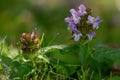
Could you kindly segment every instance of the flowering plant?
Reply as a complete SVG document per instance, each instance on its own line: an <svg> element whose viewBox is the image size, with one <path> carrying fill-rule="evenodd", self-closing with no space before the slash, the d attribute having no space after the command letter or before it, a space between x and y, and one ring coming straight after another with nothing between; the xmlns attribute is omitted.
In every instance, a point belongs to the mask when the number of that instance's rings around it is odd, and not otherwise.
<svg viewBox="0 0 120 80"><path fill-rule="evenodd" d="M120 80L120 78L114 78L112 77L117 75L120 76L120 68L118 64L120 64L120 50L111 48L104 46L98 46L94 48L92 48L86 43L85 42L93 39L93 38L96 33L96 31L99 27L99 23L103 22L102 21L99 17L94 18L92 15L91 9L87 8L82 4L81 4L76 11L75 9L70 9L70 13L73 15L70 17L65 18L65 21L69 23L68 28L72 33L72 38L76 41L78 41L78 44L73 44L55 45L51 45L51 44L55 39L56 37L52 39L49 39L50 43L43 39L45 38L44 35L40 36L33 31L30 33L23 33L20 38L20 49L17 49L10 46L10 47L4 42L4 38L0 43L0 80ZM47 45L44 43L48 43ZM117 64L113 64L116 63L118 63Z"/></svg>
<svg viewBox="0 0 120 80"><path fill-rule="evenodd" d="M69 28L67 29L72 31L72 37L73 37L75 41L85 40L90 39L88 40L92 40L92 39L96 33L95 34L95 30L99 28L99 23L103 22L102 21L99 17L93 18L95 17L92 17L91 9L87 8L82 4L78 7L78 9L77 10L73 9L70 9L70 13L73 15L70 17L65 18L65 21L69 23L68 27Z"/></svg>
<svg viewBox="0 0 120 80"><path fill-rule="evenodd" d="M65 18L65 22L66 22L70 23L68 25L68 31L69 29L72 33L72 37L75 41L79 41L80 43L79 45L78 43L79 50L78 52L81 66L86 67L87 64L88 66L88 62L90 58L91 60L91 52L89 51L93 51L89 49L89 47L88 43L86 44L87 41L92 40L94 36L96 33L95 31L99 28L99 23L103 22L102 21L98 15L95 19L92 15L92 13L90 8L86 8L85 5L81 4L80 4L77 9L78 10L74 9L70 9L70 12L72 16L70 17Z"/></svg>

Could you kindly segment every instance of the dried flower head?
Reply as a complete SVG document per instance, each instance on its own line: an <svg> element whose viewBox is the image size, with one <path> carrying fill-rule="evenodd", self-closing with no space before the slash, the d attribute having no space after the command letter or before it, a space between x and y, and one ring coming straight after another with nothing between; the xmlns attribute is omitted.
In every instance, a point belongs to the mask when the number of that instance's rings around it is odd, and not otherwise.
<svg viewBox="0 0 120 80"><path fill-rule="evenodd" d="M22 51L26 53L30 53L38 51L40 47L40 43L39 45L40 41L39 35L36 34L35 31L30 32L32 33L23 33L20 38L21 47Z"/></svg>
<svg viewBox="0 0 120 80"><path fill-rule="evenodd" d="M88 40L86 39L91 40L92 40L92 39L96 33L95 34L95 30L99 28L99 23L103 22L102 21L99 17L94 18L93 16L92 18L91 9L87 8L82 4L78 7L78 9L77 10L73 9L70 9L70 12L72 16L70 17L65 18L65 22L68 22L69 23L68 28L68 29L72 31L72 37L73 37L75 41L84 40Z"/></svg>

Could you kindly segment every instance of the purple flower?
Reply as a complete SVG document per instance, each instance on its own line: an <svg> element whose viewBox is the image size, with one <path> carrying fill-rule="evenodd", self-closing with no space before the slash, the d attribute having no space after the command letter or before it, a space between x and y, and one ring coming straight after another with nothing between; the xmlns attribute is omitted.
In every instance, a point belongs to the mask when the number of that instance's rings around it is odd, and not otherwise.
<svg viewBox="0 0 120 80"><path fill-rule="evenodd" d="M71 23L73 20L71 17L67 17L66 19L65 17L65 22Z"/></svg>
<svg viewBox="0 0 120 80"><path fill-rule="evenodd" d="M87 8L86 9L85 5L81 4L81 6L80 4L77 10L73 9L70 9L70 12L72 16L70 17L65 18L65 22L68 22L69 23L68 27L68 31L69 29L72 33L72 37L73 37L75 41L79 41L80 39L85 40L90 39L88 40L92 40L94 36L96 33L94 31L99 28L99 23L100 23L103 21L99 18L101 17L96 17L96 18L91 16L90 14L91 12L92 11L87 11ZM86 18L87 16L87 20ZM89 7L88 9L89 10ZM84 38L81 38L82 37ZM89 38L86 38L87 37Z"/></svg>
<svg viewBox="0 0 120 80"><path fill-rule="evenodd" d="M94 24L93 25L93 26L94 29L98 29L99 23L101 23L103 21L99 18L101 17L97 17L95 18L89 15L88 18L87 24L88 23Z"/></svg>
<svg viewBox="0 0 120 80"><path fill-rule="evenodd" d="M78 12L79 16L84 16L86 13L87 15L86 8L82 3L78 8L79 9Z"/></svg>
<svg viewBox="0 0 120 80"><path fill-rule="evenodd" d="M75 24L78 24L79 23L81 19L79 15L78 17L78 12L74 9L70 9L70 13L71 13Z"/></svg>
<svg viewBox="0 0 120 80"><path fill-rule="evenodd" d="M102 21L99 16L98 18L97 16L97 19L96 17L94 21L93 28L94 28L98 29L99 23L103 22Z"/></svg>
<svg viewBox="0 0 120 80"><path fill-rule="evenodd" d="M92 40L92 39L96 33L94 32L89 32L91 33L87 34L88 39L91 40Z"/></svg>
<svg viewBox="0 0 120 80"><path fill-rule="evenodd" d="M89 15L88 18L87 24L88 23L92 23L93 25L94 21L95 18Z"/></svg>
<svg viewBox="0 0 120 80"><path fill-rule="evenodd" d="M78 31L77 27L75 23L69 23L69 24L68 28L69 26L68 30L69 29L76 33L79 33L79 29Z"/></svg>
<svg viewBox="0 0 120 80"><path fill-rule="evenodd" d="M76 34L78 33L74 33L73 36L75 41L79 41L82 36L82 34L80 33Z"/></svg>

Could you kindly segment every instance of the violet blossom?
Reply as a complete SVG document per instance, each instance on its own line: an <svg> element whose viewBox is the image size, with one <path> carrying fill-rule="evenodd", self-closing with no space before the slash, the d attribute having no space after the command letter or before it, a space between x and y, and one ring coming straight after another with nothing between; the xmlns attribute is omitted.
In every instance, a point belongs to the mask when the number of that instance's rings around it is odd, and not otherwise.
<svg viewBox="0 0 120 80"><path fill-rule="evenodd" d="M82 38L82 41L87 40L85 39L92 40L95 34L96 34L95 31L97 28L98 30L99 24L100 23L103 21L99 18L101 17L97 17L95 18L91 16L91 9L87 8L82 4L78 7L78 10L72 9L70 9L71 16L66 18L65 17L65 22L68 22L69 23L68 27L68 31L69 29L72 33L72 36L75 41L80 41ZM91 24L93 25L90 25Z"/></svg>
<svg viewBox="0 0 120 80"><path fill-rule="evenodd" d="M93 26L94 29L98 29L99 23L101 23L103 21L99 18L101 17L97 17L95 18L89 15L88 18L87 24L88 23L94 24L93 25Z"/></svg>
<svg viewBox="0 0 120 80"><path fill-rule="evenodd" d="M69 27L70 31L71 30L75 33L79 33L79 29L78 31L77 27L75 23L70 23L68 27Z"/></svg>
<svg viewBox="0 0 120 80"><path fill-rule="evenodd" d="M96 33L94 32L89 32L91 33L87 34L88 39L91 40L92 40L92 39Z"/></svg>
<svg viewBox="0 0 120 80"><path fill-rule="evenodd" d="M73 20L71 17L67 17L66 19L65 17L65 22L71 23Z"/></svg>
<svg viewBox="0 0 120 80"><path fill-rule="evenodd" d="M77 8L79 9L78 12L79 16L83 16L83 15L87 14L86 9L86 7L82 4Z"/></svg>
<svg viewBox="0 0 120 80"><path fill-rule="evenodd" d="M75 24L78 24L79 23L81 19L78 15L78 13L75 9L71 9L70 12L71 13Z"/></svg>
<svg viewBox="0 0 120 80"><path fill-rule="evenodd" d="M83 35L80 33L76 34L78 33L74 33L73 36L75 41L79 41L80 39Z"/></svg>

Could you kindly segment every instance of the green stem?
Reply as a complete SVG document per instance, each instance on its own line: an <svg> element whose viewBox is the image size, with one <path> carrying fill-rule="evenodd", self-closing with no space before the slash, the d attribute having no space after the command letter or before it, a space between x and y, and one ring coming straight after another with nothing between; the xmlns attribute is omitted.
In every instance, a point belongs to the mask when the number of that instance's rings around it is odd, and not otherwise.
<svg viewBox="0 0 120 80"><path fill-rule="evenodd" d="M36 64L33 57L32 59L31 57L31 63L34 71L33 74L33 80L37 80L37 76L38 77L36 72L37 68L36 70Z"/></svg>
<svg viewBox="0 0 120 80"><path fill-rule="evenodd" d="M86 65L87 58L89 54L89 51L88 44L79 44L79 56L81 64L82 65Z"/></svg>

